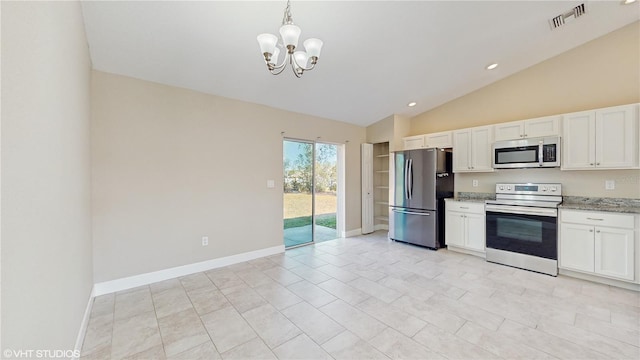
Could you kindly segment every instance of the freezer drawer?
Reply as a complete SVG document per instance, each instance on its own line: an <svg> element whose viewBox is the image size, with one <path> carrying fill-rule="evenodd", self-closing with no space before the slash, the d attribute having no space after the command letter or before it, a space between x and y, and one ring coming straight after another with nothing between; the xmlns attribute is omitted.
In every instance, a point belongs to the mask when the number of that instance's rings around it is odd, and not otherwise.
<svg viewBox="0 0 640 360"><path fill-rule="evenodd" d="M400 208L394 208L390 208L389 237L393 240L400 241L436 249L440 246L437 240L437 211L430 211Z"/></svg>

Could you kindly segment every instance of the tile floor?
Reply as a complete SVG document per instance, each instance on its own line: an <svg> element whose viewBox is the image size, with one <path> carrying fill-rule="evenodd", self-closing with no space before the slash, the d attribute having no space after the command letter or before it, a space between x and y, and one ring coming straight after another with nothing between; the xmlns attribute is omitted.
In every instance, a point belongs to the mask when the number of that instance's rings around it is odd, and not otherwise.
<svg viewBox="0 0 640 360"><path fill-rule="evenodd" d="M490 263L476 257L440 250L436 252L386 240L386 233L379 232L371 235L330 241L291 250L285 253L133 289L96 298L82 351L82 359L307 359L375 359L379 358L434 359L552 358L573 359L640 359L640 297L638 293L561 276L556 278Z"/></svg>

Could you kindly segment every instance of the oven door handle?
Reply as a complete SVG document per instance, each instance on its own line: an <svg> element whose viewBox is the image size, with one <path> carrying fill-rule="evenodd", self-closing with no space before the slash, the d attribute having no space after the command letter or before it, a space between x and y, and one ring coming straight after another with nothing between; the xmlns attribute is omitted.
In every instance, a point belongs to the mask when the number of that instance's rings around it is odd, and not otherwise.
<svg viewBox="0 0 640 360"><path fill-rule="evenodd" d="M536 208L524 207L512 206L490 205L485 205L485 212L492 212L510 214L514 214L529 215L538 216L557 217L557 209L553 208Z"/></svg>

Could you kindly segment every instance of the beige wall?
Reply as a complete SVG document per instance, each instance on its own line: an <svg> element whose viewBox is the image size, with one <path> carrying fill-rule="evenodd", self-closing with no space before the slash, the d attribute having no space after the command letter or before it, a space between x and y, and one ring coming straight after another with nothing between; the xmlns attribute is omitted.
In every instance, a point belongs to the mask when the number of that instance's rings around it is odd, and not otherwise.
<svg viewBox="0 0 640 360"><path fill-rule="evenodd" d="M476 91L421 114L411 119L411 135L421 134L538 117L549 115L640 102L640 21L627 26ZM582 196L640 198L640 170L600 171L561 171L557 169L507 170L481 174L456 174L456 191L473 192L494 192L496 182L540 181L563 183L565 195ZM604 180L616 180L616 190L604 190ZM472 179L479 179L480 187L472 187Z"/></svg>
<svg viewBox="0 0 640 360"><path fill-rule="evenodd" d="M94 71L92 81L92 164L93 226L95 281L100 282L275 246L283 244L282 215L282 130L286 137L346 144L346 231L360 228L360 145L366 138L365 128L187 90ZM276 189L268 189L265 184L269 178L276 181ZM201 246L201 236L209 236L209 247Z"/></svg>
<svg viewBox="0 0 640 360"><path fill-rule="evenodd" d="M415 135L544 116L618 105L640 102L640 21L627 26L480 89L416 116L411 119L411 134Z"/></svg>
<svg viewBox="0 0 640 360"><path fill-rule="evenodd" d="M410 129L410 119L399 115L392 115L377 122L371 125L366 128L367 140L368 143L374 143L389 142L390 148L389 146L390 151L402 150L403 144L402 137L408 136Z"/></svg>
<svg viewBox="0 0 640 360"><path fill-rule="evenodd" d="M2 2L2 184L1 190L2 226L2 344L5 349L73 349L92 288L92 259L90 217L90 164L89 147L90 63L80 5L76 2L59 3L49 2Z"/></svg>
<svg viewBox="0 0 640 360"><path fill-rule="evenodd" d="M394 132L394 120L395 116L392 115L377 122L371 125L366 128L366 141L373 144L378 143L386 142L390 142L393 140Z"/></svg>

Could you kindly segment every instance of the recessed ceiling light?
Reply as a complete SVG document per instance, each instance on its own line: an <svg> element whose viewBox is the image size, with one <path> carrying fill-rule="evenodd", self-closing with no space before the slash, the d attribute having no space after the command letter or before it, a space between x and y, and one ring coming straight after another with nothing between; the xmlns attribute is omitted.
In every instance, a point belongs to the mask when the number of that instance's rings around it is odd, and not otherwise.
<svg viewBox="0 0 640 360"><path fill-rule="evenodd" d="M418 103L415 102L411 102L406 106L413 107Z"/></svg>
<svg viewBox="0 0 640 360"><path fill-rule="evenodd" d="M498 65L498 63L494 63L489 65L485 68L488 70L492 70L495 69Z"/></svg>
<svg viewBox="0 0 640 360"><path fill-rule="evenodd" d="M631 4L637 1L635 0L624 0L623 3L625 5Z"/></svg>

